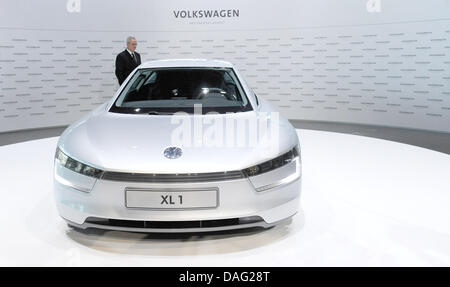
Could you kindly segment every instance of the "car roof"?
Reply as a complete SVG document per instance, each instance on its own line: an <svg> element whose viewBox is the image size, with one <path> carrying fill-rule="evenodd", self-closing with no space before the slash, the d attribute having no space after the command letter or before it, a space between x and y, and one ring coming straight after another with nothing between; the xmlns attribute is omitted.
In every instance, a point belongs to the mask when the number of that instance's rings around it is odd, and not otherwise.
<svg viewBox="0 0 450 287"><path fill-rule="evenodd" d="M228 67L232 68L234 66L229 62L220 60L208 59L164 59L160 60L149 61L145 62L140 65L139 68L146 68L167 67Z"/></svg>

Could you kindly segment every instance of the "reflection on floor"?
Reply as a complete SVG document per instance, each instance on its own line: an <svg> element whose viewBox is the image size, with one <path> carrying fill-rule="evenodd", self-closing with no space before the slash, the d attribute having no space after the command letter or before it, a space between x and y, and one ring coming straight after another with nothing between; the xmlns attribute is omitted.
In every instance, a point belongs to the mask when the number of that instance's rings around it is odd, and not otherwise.
<svg viewBox="0 0 450 287"><path fill-rule="evenodd" d="M450 181L447 174L450 169L450 155L408 145L365 137L320 131L298 130L302 147L303 169L303 188L301 210L292 220L267 230L247 230L206 234L165 235L103 231L96 230L80 232L69 228L58 215L53 201L52 186L53 158L57 138L49 138L0 147L0 171L2 175L2 197L4 204L0 211L0 222L3 232L0 242L0 265L73 265L104 266L115 265L138 266L255 266L431 266L450 266Z"/></svg>
<svg viewBox="0 0 450 287"><path fill-rule="evenodd" d="M445 153L450 154L450 133L446 133L430 131L388 127L368 125L333 122L307 121L308 120L291 120L291 122L295 128L336 132L342 133L359 135L393 141L417 146L426 148Z"/></svg>

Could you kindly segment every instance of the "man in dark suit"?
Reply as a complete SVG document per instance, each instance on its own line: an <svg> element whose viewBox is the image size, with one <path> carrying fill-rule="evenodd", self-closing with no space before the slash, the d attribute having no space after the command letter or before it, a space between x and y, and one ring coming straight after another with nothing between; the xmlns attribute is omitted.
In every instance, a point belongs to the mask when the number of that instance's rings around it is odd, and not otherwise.
<svg viewBox="0 0 450 287"><path fill-rule="evenodd" d="M129 35L126 42L127 46L126 50L125 50L117 55L115 65L115 73L119 83L121 85L127 77L135 68L141 64L141 60L140 55L135 51L137 46L137 42L135 38Z"/></svg>

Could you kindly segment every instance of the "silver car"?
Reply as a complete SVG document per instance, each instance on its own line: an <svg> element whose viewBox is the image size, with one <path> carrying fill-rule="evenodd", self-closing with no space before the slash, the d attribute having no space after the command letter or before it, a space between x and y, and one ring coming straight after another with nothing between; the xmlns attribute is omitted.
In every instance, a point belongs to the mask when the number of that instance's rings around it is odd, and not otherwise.
<svg viewBox="0 0 450 287"><path fill-rule="evenodd" d="M236 68L230 62L201 59L172 59L146 62L135 69L124 82L111 100L100 106L66 129L59 139L56 151L54 170L54 192L59 213L69 226L82 229L93 228L139 232L200 232L255 227L270 227L293 216L298 211L301 188L301 158L299 141L295 129L267 101L257 97Z"/></svg>

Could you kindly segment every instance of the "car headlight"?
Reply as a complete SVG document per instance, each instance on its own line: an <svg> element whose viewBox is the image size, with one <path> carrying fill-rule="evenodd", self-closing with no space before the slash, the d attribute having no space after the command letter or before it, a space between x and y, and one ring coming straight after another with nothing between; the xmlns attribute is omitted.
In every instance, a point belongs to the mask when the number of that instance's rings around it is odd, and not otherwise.
<svg viewBox="0 0 450 287"><path fill-rule="evenodd" d="M300 157L300 150L299 145L298 145L293 148L287 152L273 159L251 167L247 168L243 170L244 174L248 176L255 176L263 173L268 172L283 166L293 161L294 160L298 157Z"/></svg>
<svg viewBox="0 0 450 287"><path fill-rule="evenodd" d="M96 178L100 178L101 175L103 171L87 165L77 161L63 153L58 147L55 154L55 160L56 160L58 164L75 172L83 175Z"/></svg>

